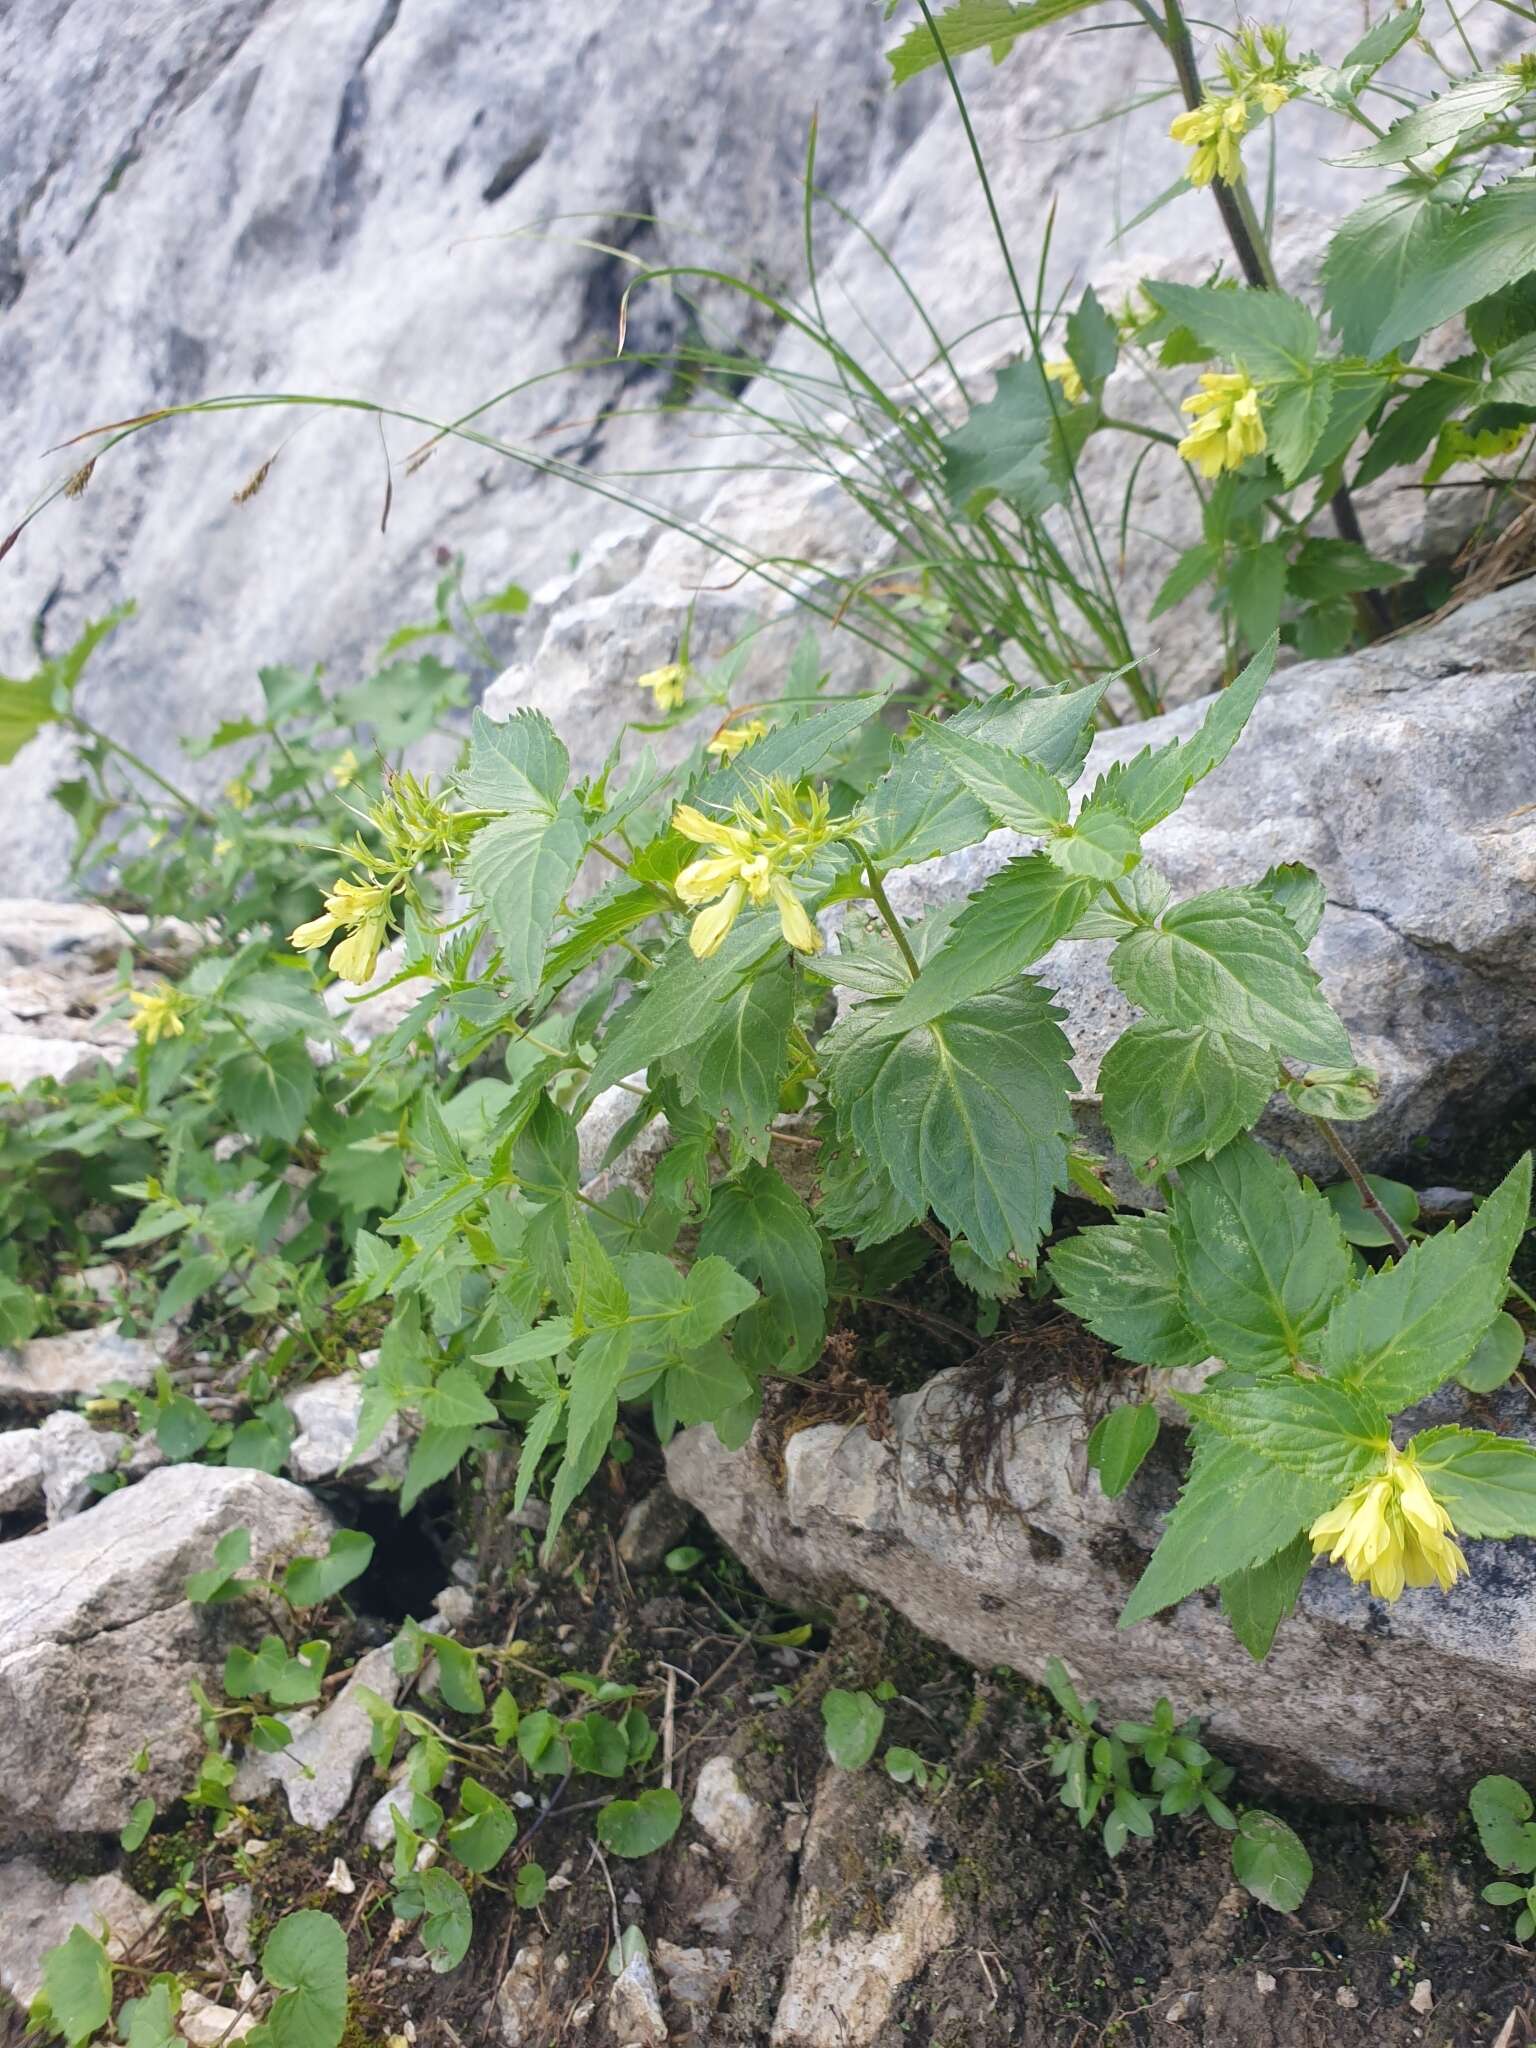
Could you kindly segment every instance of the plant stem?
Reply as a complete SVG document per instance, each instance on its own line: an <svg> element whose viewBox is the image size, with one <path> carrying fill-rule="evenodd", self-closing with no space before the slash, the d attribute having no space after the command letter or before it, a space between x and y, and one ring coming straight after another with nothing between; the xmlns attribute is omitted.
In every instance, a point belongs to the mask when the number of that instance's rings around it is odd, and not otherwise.
<svg viewBox="0 0 1536 2048"><path fill-rule="evenodd" d="M1247 284L1256 289L1280 290L1279 280L1244 183L1230 185L1217 176L1210 187ZM1171 56L1187 108L1195 110L1204 98L1196 55L1180 0L1164 0L1165 42ZM1347 483L1341 482L1329 502L1337 529L1342 539L1363 546L1364 537ZM1381 631L1391 626L1391 615L1380 590L1363 592L1363 600Z"/></svg>
<svg viewBox="0 0 1536 2048"><path fill-rule="evenodd" d="M213 815L179 789L148 763L121 743L72 712L68 721L78 733L115 754L127 765L159 788L190 816L206 826L213 827L217 822Z"/></svg>
<svg viewBox="0 0 1536 2048"><path fill-rule="evenodd" d="M1310 1119L1319 1129L1355 1187L1363 1206L1377 1221L1388 1236L1399 1258L1405 1256L1409 1248L1408 1240L1371 1187L1353 1153L1330 1120L1314 1116Z"/></svg>
<svg viewBox="0 0 1536 2048"><path fill-rule="evenodd" d="M862 861L870 893L914 981L920 975L920 965L912 949L900 920L889 900L878 871L871 857L853 841L849 841Z"/></svg>

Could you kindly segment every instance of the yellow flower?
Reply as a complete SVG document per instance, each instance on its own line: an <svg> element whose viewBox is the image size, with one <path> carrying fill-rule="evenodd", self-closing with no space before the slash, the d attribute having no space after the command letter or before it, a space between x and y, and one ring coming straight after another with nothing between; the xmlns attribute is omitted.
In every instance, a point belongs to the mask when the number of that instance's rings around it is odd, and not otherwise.
<svg viewBox="0 0 1536 2048"><path fill-rule="evenodd" d="M153 992L146 992L135 989L129 991L129 999L136 1012L131 1021L133 1029L149 1047L153 1047L163 1038L182 1036L185 1029L182 1013L187 1004L179 992L167 984L161 983Z"/></svg>
<svg viewBox="0 0 1536 2048"><path fill-rule="evenodd" d="M1063 395L1069 404L1079 403L1086 394L1083 380L1074 363L1068 358L1058 358L1045 361L1044 372L1047 380L1061 384Z"/></svg>
<svg viewBox="0 0 1536 2048"><path fill-rule="evenodd" d="M247 782L241 777L230 781L224 787L224 795L233 808L240 812L248 811L254 799L254 794Z"/></svg>
<svg viewBox="0 0 1536 2048"><path fill-rule="evenodd" d="M329 779L337 789L349 787L356 779L361 765L355 752L349 745L332 765L329 771Z"/></svg>
<svg viewBox="0 0 1536 2048"><path fill-rule="evenodd" d="M1215 478L1223 469L1236 469L1249 456L1261 453L1268 444L1256 387L1244 373L1203 373L1199 380L1201 390L1183 401L1182 410L1194 416L1197 423L1178 445L1178 454L1198 467L1205 478Z"/></svg>
<svg viewBox="0 0 1536 2048"><path fill-rule="evenodd" d="M766 735L768 728L765 720L754 718L742 723L725 723L706 746L706 753L728 762Z"/></svg>
<svg viewBox="0 0 1536 2048"><path fill-rule="evenodd" d="M1172 139L1191 148L1192 153L1185 172L1190 185L1207 186L1216 177L1228 183L1237 183L1243 175L1240 141L1248 126L1248 107L1245 95L1238 93L1226 98L1207 97L1199 106L1176 117L1168 130Z"/></svg>
<svg viewBox="0 0 1536 2048"><path fill-rule="evenodd" d="M637 687L649 690L653 696L658 710L665 713L682 707L686 699L687 668L685 664L675 662L640 675L637 679Z"/></svg>
<svg viewBox="0 0 1536 2048"><path fill-rule="evenodd" d="M393 890L389 885L340 878L325 899L324 914L300 925L290 935L290 943L299 951L315 950L326 945L338 930L345 928L348 934L330 956L330 967L341 979L360 984L370 980L387 930Z"/></svg>
<svg viewBox="0 0 1536 2048"><path fill-rule="evenodd" d="M1317 1519L1309 1532L1315 1556L1327 1552L1332 1562L1342 1563L1354 1583L1368 1582L1374 1595L1395 1602L1406 1586L1425 1587L1436 1583L1445 1593L1469 1570L1449 1514L1435 1497L1414 1457L1388 1446L1386 1470L1357 1485L1338 1505Z"/></svg>
<svg viewBox="0 0 1536 2048"><path fill-rule="evenodd" d="M1254 88L1266 115L1273 116L1287 103L1290 95L1287 87L1277 81L1261 79L1255 82Z"/></svg>
<svg viewBox="0 0 1536 2048"><path fill-rule="evenodd" d="M212 854L215 859L222 859L234 850L234 842L226 837L220 836L213 841Z"/></svg>
<svg viewBox="0 0 1536 2048"><path fill-rule="evenodd" d="M708 850L708 857L690 863L676 878L677 894L688 907L710 903L693 922L689 945L697 958L707 958L719 948L746 903L777 908L783 940L797 951L812 953L821 949L821 935L792 887L790 878L830 837L829 806L823 791L803 792L780 778L763 785L756 810L739 800L732 811L733 822L710 819L691 805L680 806L673 816L674 829Z"/></svg>

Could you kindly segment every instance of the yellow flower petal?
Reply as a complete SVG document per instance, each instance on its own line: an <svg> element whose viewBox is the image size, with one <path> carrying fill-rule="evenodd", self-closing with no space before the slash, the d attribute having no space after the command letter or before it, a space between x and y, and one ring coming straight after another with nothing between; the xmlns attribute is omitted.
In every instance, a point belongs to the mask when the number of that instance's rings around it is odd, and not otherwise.
<svg viewBox="0 0 1536 2048"><path fill-rule="evenodd" d="M338 978L355 985L364 985L372 979L385 934L385 919L380 916L363 921L332 952L329 965Z"/></svg>
<svg viewBox="0 0 1536 2048"><path fill-rule="evenodd" d="M703 903L718 895L732 883L739 881L742 862L739 856L727 855L700 860L690 864L679 873L675 885L678 894L685 904L694 905Z"/></svg>
<svg viewBox="0 0 1536 2048"><path fill-rule="evenodd" d="M820 933L805 908L787 882L776 877L771 884L771 893L779 912L781 931L786 943L797 951L811 954L820 951L823 942Z"/></svg>
<svg viewBox="0 0 1536 2048"><path fill-rule="evenodd" d="M742 906L745 892L741 882L734 882L718 902L700 913L693 923L690 933L690 949L696 958L705 959L717 951L731 928Z"/></svg>
<svg viewBox="0 0 1536 2048"><path fill-rule="evenodd" d="M339 926L340 920L327 912L296 927L290 935L290 944L300 951L314 950L327 944Z"/></svg>

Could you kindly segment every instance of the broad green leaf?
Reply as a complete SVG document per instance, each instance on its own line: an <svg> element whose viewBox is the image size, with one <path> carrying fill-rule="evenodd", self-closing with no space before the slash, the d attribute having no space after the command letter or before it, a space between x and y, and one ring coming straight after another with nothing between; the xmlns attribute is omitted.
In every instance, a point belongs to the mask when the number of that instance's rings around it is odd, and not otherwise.
<svg viewBox="0 0 1536 2048"><path fill-rule="evenodd" d="M24 745L46 724L54 719L52 678L45 672L27 681L0 676L0 766L8 765Z"/></svg>
<svg viewBox="0 0 1536 2048"><path fill-rule="evenodd" d="M375 1539L360 1531L342 1529L333 1534L324 1558L298 1557L288 1563L281 1580L281 1588L290 1605L301 1608L317 1605L334 1596L363 1573L372 1561Z"/></svg>
<svg viewBox="0 0 1536 2048"><path fill-rule="evenodd" d="M531 1330L492 1351L476 1355L476 1363L515 1375L520 1367L553 1358L566 1349L572 1341L573 1325L569 1317L557 1316L546 1319Z"/></svg>
<svg viewBox="0 0 1536 2048"><path fill-rule="evenodd" d="M827 1755L836 1767L852 1771L862 1769L870 1760L878 1746L886 1718L883 1709L868 1691L853 1692L834 1687L824 1695L821 1706Z"/></svg>
<svg viewBox="0 0 1536 2048"><path fill-rule="evenodd" d="M614 1720L599 1712L592 1712L566 1727L574 1770L615 1780L623 1777L629 1767L629 1746L623 1728Z"/></svg>
<svg viewBox="0 0 1536 2048"><path fill-rule="evenodd" d="M1423 12L1422 0L1412 0L1412 5L1383 17L1346 53L1341 67L1347 71L1363 70L1369 75L1404 48L1421 29Z"/></svg>
<svg viewBox="0 0 1536 2048"><path fill-rule="evenodd" d="M43 1992L52 2018L70 2048L76 2048L106 2026L111 2015L111 1969L103 1944L77 1923L63 1942L49 1950L43 1960Z"/></svg>
<svg viewBox="0 0 1536 2048"><path fill-rule="evenodd" d="M524 1910L532 1910L542 1902L548 1890L548 1876L543 1867L535 1861L528 1861L519 1867L514 1884L514 1895L517 1905Z"/></svg>
<svg viewBox="0 0 1536 2048"><path fill-rule="evenodd" d="M1384 308L1411 285L1433 242L1444 208L1444 196L1433 186L1418 180L1397 184L1371 198L1344 218L1332 237L1322 265L1324 300L1332 325L1345 351L1376 356L1374 341Z"/></svg>
<svg viewBox="0 0 1536 2048"><path fill-rule="evenodd" d="M623 936L652 917L662 908L665 900L649 887L623 887L619 877L615 888L584 904L570 921L564 937L550 949L545 959L544 977L546 986L559 986Z"/></svg>
<svg viewBox="0 0 1536 2048"><path fill-rule="evenodd" d="M1025 834L1040 836L1067 822L1068 798L1061 784L1027 755L1013 753L994 743L955 732L943 723L927 722L925 735L954 775L999 824Z"/></svg>
<svg viewBox="0 0 1536 2048"><path fill-rule="evenodd" d="M575 1329L579 1336L624 1325L631 1317L631 1297L621 1274L585 1216L573 1220L570 1231L571 1257L566 1271L574 1308Z"/></svg>
<svg viewBox="0 0 1536 2048"><path fill-rule="evenodd" d="M1219 545L1203 542L1186 549L1160 586L1147 620L1152 623L1190 595L1216 573L1223 561L1223 550Z"/></svg>
<svg viewBox="0 0 1536 2048"><path fill-rule="evenodd" d="M964 848L986 834L990 815L939 759L929 737L923 736L908 745L869 796L861 814L859 838L883 870ZM987 741L1013 754L1024 754L1065 783L1075 780L1087 752L1094 712L1108 685L1108 677L1079 689L1018 694L1007 691L959 711L943 721L946 732Z"/></svg>
<svg viewBox="0 0 1536 2048"><path fill-rule="evenodd" d="M1523 171L1459 208L1441 207L1394 293L1378 295L1376 328L1359 351L1374 357L1385 355L1525 275L1533 267L1531 257L1536 230L1536 174Z"/></svg>
<svg viewBox="0 0 1536 2048"><path fill-rule="evenodd" d="M762 970L719 1003L709 1029L677 1065L686 1100L697 1096L710 1112L731 1125L752 1157L764 1161L769 1147L768 1127L777 1111L781 1083L788 1065L788 1037L794 1014L795 976L788 963Z"/></svg>
<svg viewBox="0 0 1536 2048"><path fill-rule="evenodd" d="M326 1913L305 1909L281 1919L262 1949L261 1964L265 1979L281 1991L263 2030L274 2048L336 2048L345 2028L348 1997L346 1935L338 1922Z"/></svg>
<svg viewBox="0 0 1536 2048"><path fill-rule="evenodd" d="M1500 1774L1482 1777L1473 1787L1468 1802L1484 1852L1497 1868L1526 1874L1536 1870L1536 1826L1532 1825L1533 1804L1530 1794L1516 1781Z"/></svg>
<svg viewBox="0 0 1536 2048"><path fill-rule="evenodd" d="M1093 794L1109 797L1143 834L1178 809L1188 791L1224 761L1241 735L1273 668L1278 642L1262 646L1230 686L1213 700L1201 726L1189 739L1146 750L1127 763L1114 763L1095 787Z"/></svg>
<svg viewBox="0 0 1536 2048"><path fill-rule="evenodd" d="M1054 390L1033 358L1005 366L997 372L995 397L975 406L962 426L942 440L946 491L953 505L974 519L998 495L1024 517L1040 516L1066 498L1077 458L1099 420L1098 407L1090 403L1069 406Z"/></svg>
<svg viewBox="0 0 1536 2048"><path fill-rule="evenodd" d="M1111 974L1127 998L1164 1023L1183 1028L1211 1028L1270 1047L1275 1053L1333 1068L1351 1064L1349 1034L1330 1007L1293 925L1259 890L1214 890L1170 907L1155 926L1137 929L1118 941L1110 960Z"/></svg>
<svg viewBox="0 0 1536 2048"><path fill-rule="evenodd" d="M240 1526L226 1531L215 1543L213 1567L188 1575L185 1584L186 1599L193 1605L221 1604L241 1596L246 1589L235 1578L235 1573L250 1561L252 1548L250 1528Z"/></svg>
<svg viewBox="0 0 1536 2048"><path fill-rule="evenodd" d="M1445 423L1457 412L1481 401L1482 358L1472 353L1448 363L1440 376L1408 392L1381 421L1353 479L1357 489L1366 486L1395 466L1416 463L1427 453ZM1378 302L1373 302L1366 317L1375 319Z"/></svg>
<svg viewBox="0 0 1536 2048"><path fill-rule="evenodd" d="M1251 1138L1239 1138L1214 1157L1183 1166L1172 1204L1172 1236L1185 1313L1206 1339L1209 1352L1237 1368L1264 1371L1316 1353L1328 1317L1351 1283L1351 1260L1332 1209L1316 1192L1302 1186L1290 1168Z"/></svg>
<svg viewBox="0 0 1536 2048"><path fill-rule="evenodd" d="M497 1410L487 1397L474 1373L464 1366L451 1366L444 1370L432 1385L421 1390L415 1399L423 1415L430 1424L443 1429L457 1429L495 1422L499 1419Z"/></svg>
<svg viewBox="0 0 1536 2048"><path fill-rule="evenodd" d="M1480 401L1488 405L1510 405L1529 410L1536 407L1536 335L1527 334L1501 349L1489 361L1489 384Z"/></svg>
<svg viewBox="0 0 1536 2048"><path fill-rule="evenodd" d="M1243 369L1257 382L1306 380L1319 353L1320 337L1316 319L1302 302L1279 292L1247 288L1193 287L1149 278L1142 287L1151 300L1191 332L1202 347Z"/></svg>
<svg viewBox="0 0 1536 2048"><path fill-rule="evenodd" d="M398 1884L393 1901L394 1911L400 1918L421 1920L421 1939L434 1973L445 1974L456 1968L468 1951L473 1934L473 1917L469 1899L457 1880L440 1867L430 1867L419 1873L412 1873Z"/></svg>
<svg viewBox="0 0 1536 2048"><path fill-rule="evenodd" d="M467 1774L460 1787L460 1815L444 1830L443 1841L450 1853L468 1870L481 1875L495 1869L515 1840L518 1830L515 1814L498 1795Z"/></svg>
<svg viewBox="0 0 1536 2048"><path fill-rule="evenodd" d="M1448 1426L1419 1434L1409 1446L1423 1468L1431 1488L1451 1516L1458 1533L1471 1538L1506 1538L1536 1534L1536 1447L1523 1440Z"/></svg>
<svg viewBox="0 0 1536 2048"><path fill-rule="evenodd" d="M1482 1393L1490 1392L1507 1383L1520 1364L1525 1346L1525 1334L1519 1323L1506 1313L1501 1313L1490 1326L1470 1358L1456 1375L1458 1382L1471 1391Z"/></svg>
<svg viewBox="0 0 1536 2048"><path fill-rule="evenodd" d="M761 911L740 916L718 951L703 961L694 958L684 937L674 942L649 977L642 992L625 1004L608 1027L584 1095L586 1104L601 1090L648 1066L651 1062L694 1045L713 1026L719 1003L773 951L784 949L777 914Z"/></svg>
<svg viewBox="0 0 1536 2048"><path fill-rule="evenodd" d="M1051 1247L1048 1271L1068 1310L1130 1360L1147 1365L1177 1367L1200 1363L1210 1354L1206 1340L1190 1326L1179 1303L1177 1274L1168 1216L1156 1212L1143 1216L1124 1216L1112 1224L1091 1227Z"/></svg>
<svg viewBox="0 0 1536 2048"><path fill-rule="evenodd" d="M712 1342L670 1359L665 1382L665 1397L674 1420L685 1427L704 1422L720 1423L754 1395L754 1383L722 1343Z"/></svg>
<svg viewBox="0 0 1536 2048"><path fill-rule="evenodd" d="M1493 118L1531 89L1518 72L1471 78L1454 85L1394 123L1384 138L1335 161L1341 167L1353 168L1405 164L1414 156L1441 155L1465 134Z"/></svg>
<svg viewBox="0 0 1536 2048"><path fill-rule="evenodd" d="M436 1654L439 1670L439 1689L445 1703L456 1712L480 1717L485 1711L485 1701L475 1653L450 1636L421 1631L421 1640Z"/></svg>
<svg viewBox="0 0 1536 2048"><path fill-rule="evenodd" d="M1117 1147L1139 1175L1148 1180L1195 1157L1213 1155L1255 1122L1276 1088L1278 1076L1273 1053L1247 1039L1210 1030L1177 1028L1142 1020L1125 1031L1103 1060L1098 1081L1105 1119Z"/></svg>
<svg viewBox="0 0 1536 2048"><path fill-rule="evenodd" d="M564 895L579 868L585 845L579 804L562 798L569 762L567 751L542 713L524 709L499 724L475 712L469 763L460 778L460 791L469 808L494 814L472 837L463 872L471 894L488 915L499 940L514 1003L526 999L538 986L547 942Z"/></svg>
<svg viewBox="0 0 1536 2048"><path fill-rule="evenodd" d="M780 776L795 781L814 772L881 708L881 697L862 695L836 701L790 723L779 725L732 763L714 770L691 784L688 796L716 815L740 797L753 797L767 777Z"/></svg>
<svg viewBox="0 0 1536 2048"><path fill-rule="evenodd" d="M134 1853L146 1841L156 1813L156 1807L153 1799L145 1796L135 1802L128 1820L120 1834L120 1846L128 1853Z"/></svg>
<svg viewBox="0 0 1536 2048"><path fill-rule="evenodd" d="M1296 596L1310 601L1340 596L1403 582L1410 573L1399 565L1374 556L1357 544L1317 535L1302 544L1288 571L1288 589Z"/></svg>
<svg viewBox="0 0 1536 2048"><path fill-rule="evenodd" d="M1503 1305L1509 1266L1528 1220L1532 1160L1526 1155L1467 1223L1412 1246L1398 1263L1368 1275L1334 1312L1325 1330L1318 1361L1326 1373L1365 1391L1391 1413L1424 1398L1465 1365Z"/></svg>
<svg viewBox="0 0 1536 2048"><path fill-rule="evenodd" d="M1184 1599L1189 1594L1272 1558L1337 1501L1336 1487L1268 1463L1234 1441L1197 1435L1192 1470L1155 1553L1120 1618L1124 1628Z"/></svg>
<svg viewBox="0 0 1536 2048"><path fill-rule="evenodd" d="M1374 1115L1379 1107L1381 1092L1379 1076L1374 1069L1363 1067L1340 1068L1313 1068L1284 1082L1282 1091L1303 1113L1331 1120L1362 1121Z"/></svg>
<svg viewBox="0 0 1536 2048"><path fill-rule="evenodd" d="M1304 1531L1269 1559L1249 1567L1221 1581L1221 1605L1238 1640L1256 1662L1267 1656L1279 1625L1294 1609L1303 1580L1314 1559L1310 1540Z"/></svg>
<svg viewBox="0 0 1536 2048"><path fill-rule="evenodd" d="M734 1356L752 1372L799 1373L817 1361L825 1333L826 1278L820 1238L802 1198L773 1169L753 1163L735 1180L716 1189L698 1242L701 1256L721 1256L761 1288L761 1301L732 1331Z"/></svg>
<svg viewBox="0 0 1536 2048"><path fill-rule="evenodd" d="M1278 387L1270 397L1265 412L1269 452L1287 485L1297 482L1308 467L1328 425L1335 394L1334 376L1326 365L1318 365L1309 377Z"/></svg>
<svg viewBox="0 0 1536 2048"><path fill-rule="evenodd" d="M1337 1383L1278 1375L1254 1384L1223 1387L1221 1375L1205 1392L1177 1397L1200 1423L1289 1471L1329 1481L1340 1498L1365 1474L1381 1464L1391 1438L1386 1412Z"/></svg>
<svg viewBox="0 0 1536 2048"><path fill-rule="evenodd" d="M1347 1242L1366 1248L1382 1248L1394 1241L1381 1222L1365 1205L1360 1193L1352 1180L1347 1179L1324 1188L1323 1194L1335 1211ZM1388 1216L1406 1231L1418 1222L1420 1207L1417 1193L1406 1184L1377 1175L1365 1175L1366 1182Z"/></svg>
<svg viewBox="0 0 1536 2048"><path fill-rule="evenodd" d="M177 2032L171 2001L171 1987L164 1979L153 1982L143 1996L125 2001L118 2016L118 2034L126 2048L177 2048L182 2039Z"/></svg>
<svg viewBox="0 0 1536 2048"><path fill-rule="evenodd" d="M1277 1817L1252 1808L1241 1816L1232 1846L1232 1871L1245 1890L1273 1910L1292 1913L1302 1904L1312 1880L1313 1867L1309 1854L1294 1831Z"/></svg>
<svg viewBox="0 0 1536 2048"><path fill-rule="evenodd" d="M1002 62L1019 36L1098 4L1098 0L1021 0L1021 4L1010 4L1010 0L952 0L936 17L937 39L925 20L913 24L900 44L887 53L897 86L942 61L941 49L951 60L980 48L989 50L994 64Z"/></svg>
<svg viewBox="0 0 1536 2048"><path fill-rule="evenodd" d="M1287 545L1275 539L1239 549L1226 575L1226 592L1242 635L1250 646L1262 645L1276 633L1285 596L1287 571Z"/></svg>
<svg viewBox="0 0 1536 2048"><path fill-rule="evenodd" d="M1105 311L1092 286L1086 289L1076 310L1068 316L1066 327L1068 355L1086 385L1096 389L1102 386L1115 369L1119 355L1119 333L1114 322Z"/></svg>
<svg viewBox="0 0 1536 2048"><path fill-rule="evenodd" d="M1067 1140L1071 1132L1069 1047L1047 992L1022 979L1004 991L970 999L927 1025L895 1038L885 1036L876 1003L862 1004L822 1043L831 1095L860 1146L908 1202L934 1212L951 1232L965 1237L987 1264L1002 1265L1011 1252L1030 1263L1050 1220L1054 1192L1065 1185Z"/></svg>
<svg viewBox="0 0 1536 2048"><path fill-rule="evenodd" d="M477 1440L479 1433L475 1426L451 1426L429 1423L424 1426L411 1451L399 1496L399 1512L406 1515L425 1491L450 1475Z"/></svg>
<svg viewBox="0 0 1536 2048"><path fill-rule="evenodd" d="M235 1126L254 1139L272 1139L291 1146L299 1139L317 1091L314 1067L303 1039L292 1039L229 1060L220 1068L218 1081L223 1109Z"/></svg>
<svg viewBox="0 0 1536 2048"><path fill-rule="evenodd" d="M923 966L918 979L895 1005L883 1010L880 1031L893 1033L930 1023L969 999L1008 984L1060 939L1068 935L1098 893L1096 883L1067 873L1042 851L1009 862L976 891L952 923L942 946Z"/></svg>
<svg viewBox="0 0 1536 2048"><path fill-rule="evenodd" d="M698 1257L684 1277L682 1293L682 1315L668 1327L668 1338L686 1351L705 1344L719 1334L731 1320L758 1304L758 1290L720 1254Z"/></svg>
<svg viewBox="0 0 1536 2048"><path fill-rule="evenodd" d="M1089 1466L1098 1472L1105 1497L1115 1498L1122 1494L1157 1440L1160 1422L1155 1403L1121 1404L1110 1410L1092 1429L1087 1448Z"/></svg>
<svg viewBox="0 0 1536 2048"><path fill-rule="evenodd" d="M1308 946L1320 927L1326 904L1323 884L1314 870L1302 863L1287 863L1270 868L1254 887L1263 898L1283 913L1295 928L1303 947Z"/></svg>
<svg viewBox="0 0 1536 2048"><path fill-rule="evenodd" d="M681 1802L673 1791L663 1788L649 1788L632 1800L615 1800L599 1810L596 1826L599 1839L610 1852L631 1859L645 1856L664 1846L675 1834L682 1818Z"/></svg>
<svg viewBox="0 0 1536 2048"><path fill-rule="evenodd" d="M1052 863L1069 874L1097 881L1111 882L1121 880L1141 859L1141 836L1112 798L1097 794L1087 799L1070 825L1061 828L1050 837L1045 850Z"/></svg>
<svg viewBox="0 0 1536 2048"><path fill-rule="evenodd" d="M158 1297L150 1327L160 1328L197 1302L215 1283L229 1274L229 1260L227 1254L206 1253L186 1260L176 1269Z"/></svg>

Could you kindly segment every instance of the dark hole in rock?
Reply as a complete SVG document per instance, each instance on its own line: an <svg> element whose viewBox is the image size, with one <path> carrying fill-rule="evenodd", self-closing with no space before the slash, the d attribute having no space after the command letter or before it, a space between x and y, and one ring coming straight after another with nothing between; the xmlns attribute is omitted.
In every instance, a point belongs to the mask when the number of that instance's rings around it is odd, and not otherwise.
<svg viewBox="0 0 1536 2048"><path fill-rule="evenodd" d="M1064 1542L1049 1531L1037 1525L1029 1524L1028 1529L1028 1539L1031 1555L1039 1563L1053 1563L1059 1560L1064 1550Z"/></svg>
<svg viewBox="0 0 1536 2048"><path fill-rule="evenodd" d="M344 1525L363 1531L374 1539L374 1551L368 1569L346 1588L345 1598L357 1613L393 1622L426 1617L450 1576L425 1506L420 1504L402 1517L393 1496L370 1497L315 1488Z"/></svg>

